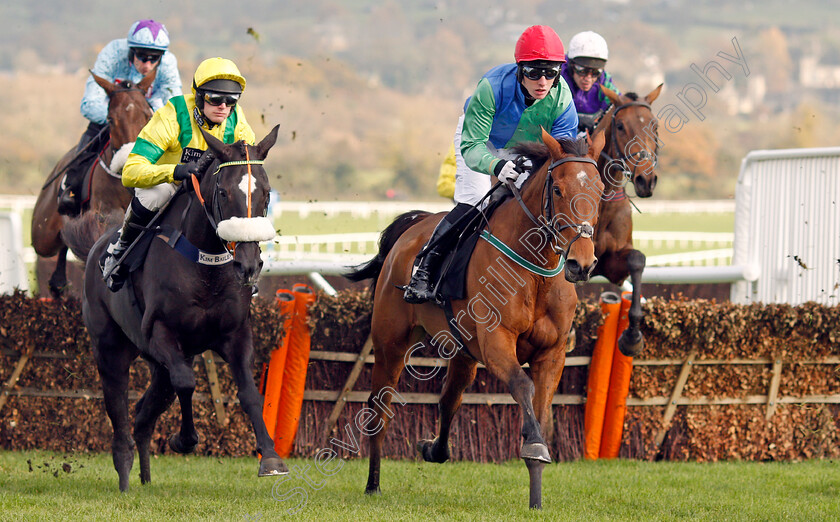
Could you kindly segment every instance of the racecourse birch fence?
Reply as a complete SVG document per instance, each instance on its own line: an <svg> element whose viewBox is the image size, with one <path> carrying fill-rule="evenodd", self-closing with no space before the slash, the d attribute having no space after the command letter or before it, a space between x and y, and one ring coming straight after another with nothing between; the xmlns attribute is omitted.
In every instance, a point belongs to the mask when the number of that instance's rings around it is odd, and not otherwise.
<svg viewBox="0 0 840 522"><path fill-rule="evenodd" d="M840 348L840 308L807 303L802 305L740 305L702 301L666 301L650 298L645 305L645 353L634 361L620 454L624 458L710 461L722 459L789 460L840 456ZM112 433L104 412L99 385L77 300L45 301L18 294L0 297L0 447L7 449L41 448L62 451L106 451ZM373 357L368 340L370 304L368 294L347 290L334 297L320 294L310 311L311 347L303 405L292 455L309 457L328 445L346 457L366 456L367 446L353 420L367 401ZM518 457L520 414L506 388L481 367L451 430L455 460L499 461ZM197 452L206 455L254 455L255 442L237 401L227 366L209 355L195 362L199 382L195 398L197 422L202 439ZM566 369L554 399L554 437L551 454L559 461L583 457L583 423L587 370L601 316L599 304L582 301L576 314L577 345L567 358ZM438 396L445 371L423 380L404 372L393 407L394 415L386 442L386 455L396 458L414 458L414 442L435 436ZM256 348L255 375L282 335L282 317L274 303L257 299L252 309ZM161 418L153 442L154 451L169 452L165 440L178 426L179 409L175 406ZM138 360L131 368L130 397L138 399L148 382L148 368ZM447 364L430 348L409 361L419 374Z"/></svg>

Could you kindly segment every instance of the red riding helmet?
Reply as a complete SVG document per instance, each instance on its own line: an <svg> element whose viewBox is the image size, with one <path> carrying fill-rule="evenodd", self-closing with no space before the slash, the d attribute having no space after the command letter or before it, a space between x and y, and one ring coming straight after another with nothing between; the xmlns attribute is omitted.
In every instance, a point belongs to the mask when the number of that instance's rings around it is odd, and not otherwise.
<svg viewBox="0 0 840 522"><path fill-rule="evenodd" d="M562 42L560 38L552 28L542 25L536 25L526 29L519 38L516 44L514 55L516 63L538 60L557 62L565 62L565 50Z"/></svg>

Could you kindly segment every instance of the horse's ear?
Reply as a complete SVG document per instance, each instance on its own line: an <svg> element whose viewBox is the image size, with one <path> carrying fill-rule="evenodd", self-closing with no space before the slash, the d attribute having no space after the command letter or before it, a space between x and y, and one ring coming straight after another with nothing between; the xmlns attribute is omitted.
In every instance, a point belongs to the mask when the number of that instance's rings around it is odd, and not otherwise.
<svg viewBox="0 0 840 522"><path fill-rule="evenodd" d="M561 146L555 138L550 134L541 126L542 138L543 143L546 145L549 151L551 158L558 159L564 155L564 152Z"/></svg>
<svg viewBox="0 0 840 522"><path fill-rule="evenodd" d="M209 148L216 154L217 158L222 156L222 151L226 146L224 143L208 132L201 128L200 129L207 143Z"/></svg>
<svg viewBox="0 0 840 522"><path fill-rule="evenodd" d="M269 150L276 142L277 137L279 128L279 123L267 134L257 146L258 153L261 158L265 158Z"/></svg>
<svg viewBox="0 0 840 522"><path fill-rule="evenodd" d="M614 91L601 84L600 88L603 94L615 105L623 105L620 96Z"/></svg>
<svg viewBox="0 0 840 522"><path fill-rule="evenodd" d="M117 88L115 84L93 73L92 70L88 70L97 84L105 90L109 97Z"/></svg>
<svg viewBox="0 0 840 522"><path fill-rule="evenodd" d="M145 95L148 91L154 81L156 77L157 72L160 65L160 60L152 71L143 78L137 86Z"/></svg>
<svg viewBox="0 0 840 522"><path fill-rule="evenodd" d="M664 85L664 83L662 83L652 91L644 98L645 100L649 105L652 104L655 99L659 96Z"/></svg>
<svg viewBox="0 0 840 522"><path fill-rule="evenodd" d="M605 132L601 131L597 131L592 137L589 146L589 150L587 155L597 162L599 158L601 152L605 144Z"/></svg>

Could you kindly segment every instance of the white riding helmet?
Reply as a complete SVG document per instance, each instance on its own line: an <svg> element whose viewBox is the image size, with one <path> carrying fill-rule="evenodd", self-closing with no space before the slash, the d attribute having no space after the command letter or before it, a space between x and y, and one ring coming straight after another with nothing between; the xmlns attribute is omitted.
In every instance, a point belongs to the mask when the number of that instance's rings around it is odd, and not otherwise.
<svg viewBox="0 0 840 522"><path fill-rule="evenodd" d="M592 31L584 31L573 36L569 42L567 54L569 60L579 65L596 68L603 68L608 58L608 47L604 38L598 34Z"/></svg>
<svg viewBox="0 0 840 522"><path fill-rule="evenodd" d="M138 48L151 49L165 52L168 48L170 42L169 38L169 34L164 24L150 19L145 20L139 20L132 24L127 37L127 43L130 48Z"/></svg>

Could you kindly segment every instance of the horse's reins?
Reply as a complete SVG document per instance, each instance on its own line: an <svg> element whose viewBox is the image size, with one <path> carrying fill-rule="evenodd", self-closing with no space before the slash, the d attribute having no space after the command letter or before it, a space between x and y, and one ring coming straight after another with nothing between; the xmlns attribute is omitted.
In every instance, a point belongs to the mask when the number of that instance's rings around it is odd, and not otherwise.
<svg viewBox="0 0 840 522"><path fill-rule="evenodd" d="M587 222L576 224L567 223L559 227L552 223L554 216L554 203L551 195L554 185L554 181L551 174L553 169L567 162L578 162L589 163L597 167L597 162L590 158L579 156L569 156L555 161L549 165L543 192L543 220L538 220L528 208L515 185L512 181L507 181L506 185L511 191L526 215L547 237L552 243L552 248L555 253L567 259L573 243L582 237L591 238L594 232L592 225ZM567 228L574 228L577 234L569 243L565 251L558 244L563 240L561 232Z"/></svg>
<svg viewBox="0 0 840 522"><path fill-rule="evenodd" d="M203 210L208 221L216 233L221 216L220 204L215 196L218 192L219 178L215 177L215 185L213 195L215 204L214 208L217 218L212 215L201 193L201 187L197 176L193 173L189 178L194 192ZM250 164L263 164L265 160L250 160L248 150L246 145L246 160L221 163L213 173L214 178L224 167L240 165L247 165L249 177L248 206L248 217L251 217L251 169ZM215 158L212 152L207 151L198 161L196 170L202 175ZM153 227L169 205L177 198L173 195L158 211L148 225L144 228L148 230ZM122 256L118 265L122 262L139 242L140 238L137 238L126 250ZM235 255L235 243L228 244L222 241L222 245L228 254ZM189 210L192 200L190 199L185 208L181 219L182 223ZM178 187L177 191L186 190L186 181ZM112 272L103 273L104 278L108 277Z"/></svg>
<svg viewBox="0 0 840 522"><path fill-rule="evenodd" d="M111 160L112 160L118 149L112 145L109 147L106 146L100 153L97 158L100 167L111 177L121 180L121 173L118 173L111 170L110 166L103 161L103 157L109 149L111 152ZM114 92L115 94L120 92L131 91L138 91L142 93L142 90L134 86L132 82L126 82L130 87L124 87ZM110 123L105 127L110 129ZM111 139L106 145L111 144Z"/></svg>
<svg viewBox="0 0 840 522"><path fill-rule="evenodd" d="M60 176L64 174L69 167L85 152L95 143L99 143L101 136L106 132L110 132L110 124L106 123L93 139L90 140L82 149L78 150L68 163L54 175L49 177L42 187L42 190L48 186ZM115 173L102 161L102 156L108 148L106 147L98 156L99 165L111 176L121 180L121 175ZM142 92L142 90L136 87L123 87L114 93L134 90ZM116 152L115 149L112 154Z"/></svg>
<svg viewBox="0 0 840 522"><path fill-rule="evenodd" d="M110 127L107 123L97 134L94 138L89 141L82 149L78 150L74 156L60 170L53 175L49 177L42 187L42 190L48 186L60 176L64 174L69 167L85 152L95 143L98 143L100 138L106 131L110 132Z"/></svg>
<svg viewBox="0 0 840 522"><path fill-rule="evenodd" d="M165 214L165 212L172 202L176 200L178 192L186 190L186 183L182 183L176 190L176 193L163 204L145 227L138 227L143 229L147 232L153 229L157 223ZM137 244L141 243L142 233L129 245L111 270L107 272L103 272L103 279L107 279L113 272L119 266L126 260ZM200 159L198 163L200 166L200 172L205 169L213 159L213 154L208 152L205 156ZM192 200L189 200L184 213L186 214ZM194 187L198 187L195 183L195 177L193 174ZM196 190L199 198L201 198L200 192Z"/></svg>

